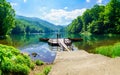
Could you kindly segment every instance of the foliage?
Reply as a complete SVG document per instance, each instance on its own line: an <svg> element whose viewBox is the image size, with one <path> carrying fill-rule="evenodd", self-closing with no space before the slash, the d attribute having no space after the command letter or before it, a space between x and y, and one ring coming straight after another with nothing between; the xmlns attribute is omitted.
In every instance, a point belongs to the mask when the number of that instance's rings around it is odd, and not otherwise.
<svg viewBox="0 0 120 75"><path fill-rule="evenodd" d="M0 65L1 67L0 68L2 75L6 74L7 75L28 75L31 67L32 68L33 68L33 64L31 62L30 58L27 56L20 53L20 51L10 46L1 45L0 43Z"/></svg>
<svg viewBox="0 0 120 75"><path fill-rule="evenodd" d="M44 62L40 60L36 60L35 63L36 65L40 66L44 64Z"/></svg>
<svg viewBox="0 0 120 75"><path fill-rule="evenodd" d="M112 57L116 57L120 56L120 43L116 43L116 44L108 46L104 46L96 48L94 52L97 53L107 56Z"/></svg>
<svg viewBox="0 0 120 75"><path fill-rule="evenodd" d="M14 26L15 24L15 20L14 19L15 15L15 11L14 10L8 1L7 3L6 0L1 0L0 3L0 36L3 36L9 33L10 33L10 32Z"/></svg>
<svg viewBox="0 0 120 75"><path fill-rule="evenodd" d="M44 72L45 75L48 75L49 71L50 73L51 67L52 66L49 66L45 68L43 72Z"/></svg>
<svg viewBox="0 0 120 75"><path fill-rule="evenodd" d="M32 33L42 33L43 32L42 28L41 28L38 26L36 26L24 20L18 20L20 19L17 20L16 18L16 22L15 25L16 25L14 29L12 30L12 34L16 34L20 33L18 34L23 33L27 34Z"/></svg>
<svg viewBox="0 0 120 75"><path fill-rule="evenodd" d="M120 13L119 15L120 11L120 1L118 0L110 0L110 1L106 6L100 5L96 5L92 8L91 9L87 9L80 18L77 18L77 20L81 20L81 19L82 17L82 21L83 22L75 22L76 19L72 21L72 23L67 27L67 31L71 32L71 33L75 32L74 33L86 32L86 31L90 32L94 34L99 34L110 33L119 34L120 32ZM78 31L75 29L79 29L80 28L81 30L81 25L82 26L82 31ZM82 24L80 25L78 24Z"/></svg>
<svg viewBox="0 0 120 75"><path fill-rule="evenodd" d="M16 16L16 19L15 16L15 12L13 8L12 10L12 7L9 2L6 2L6 0L0 0L0 38L9 33L11 33L12 30L12 34L21 34L21 33L25 34L34 33L38 33L51 32L59 30L62 28L64 27L54 25L54 24L48 22L37 18L32 18L20 16Z"/></svg>
<svg viewBox="0 0 120 75"><path fill-rule="evenodd" d="M31 69L34 70L35 66L34 62L32 62L30 66Z"/></svg>
<svg viewBox="0 0 120 75"><path fill-rule="evenodd" d="M70 25L69 25L67 29L69 30L67 31L73 33L77 33L81 32L83 24L82 25L82 20L80 15L79 17L76 18L78 19L74 19Z"/></svg>
<svg viewBox="0 0 120 75"><path fill-rule="evenodd" d="M89 12L91 11L88 9L83 13L82 18L83 26L82 30L85 31L89 30L87 29L87 25L88 26L91 21L92 23L92 17Z"/></svg>
<svg viewBox="0 0 120 75"><path fill-rule="evenodd" d="M106 5L105 9L104 16L105 21L104 19L104 22L107 30L105 31L108 33L120 33L120 28L119 30L120 26L120 20L119 22L120 13L119 15L120 11L120 1L118 0L112 0Z"/></svg>
<svg viewBox="0 0 120 75"><path fill-rule="evenodd" d="M43 71L39 74L36 75L48 75L49 71L50 73L51 67L52 66L48 66L46 67L45 67Z"/></svg>
<svg viewBox="0 0 120 75"><path fill-rule="evenodd" d="M33 33L45 33L50 32L57 31L63 28L62 26L57 26L46 21L42 20L38 18L33 18L21 16L16 16L16 20L15 27L12 31L12 34L18 34L22 33L26 34Z"/></svg>

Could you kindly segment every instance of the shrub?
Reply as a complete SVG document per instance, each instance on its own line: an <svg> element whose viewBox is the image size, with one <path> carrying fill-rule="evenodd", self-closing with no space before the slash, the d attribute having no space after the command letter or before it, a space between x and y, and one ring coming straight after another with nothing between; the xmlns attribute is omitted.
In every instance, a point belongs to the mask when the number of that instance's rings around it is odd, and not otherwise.
<svg viewBox="0 0 120 75"><path fill-rule="evenodd" d="M28 75L30 70L31 69L29 68L34 69L34 63L32 63L32 62L28 56L26 55L22 55L19 50L14 48L10 46L1 45L0 43L0 71L1 75Z"/></svg>
<svg viewBox="0 0 120 75"><path fill-rule="evenodd" d="M40 66L44 64L44 62L40 60L37 60L35 61L36 65Z"/></svg>
<svg viewBox="0 0 120 75"><path fill-rule="evenodd" d="M49 66L45 67L45 68L43 72L44 72L44 75L48 75L49 71L50 73L51 67L52 66Z"/></svg>
<svg viewBox="0 0 120 75"><path fill-rule="evenodd" d="M41 73L35 75L48 75L49 71L50 73L51 67L52 66L49 66L45 67Z"/></svg>
<svg viewBox="0 0 120 75"><path fill-rule="evenodd" d="M12 71L14 68L13 69L14 65L13 67L14 63L12 61L7 58L6 57L4 62L2 62L1 67L2 73L7 73L5 74L9 75L10 71L11 73Z"/></svg>
<svg viewBox="0 0 120 75"><path fill-rule="evenodd" d="M16 63L28 65L26 66L30 67L31 63L31 61L29 57L24 55L17 55L15 61Z"/></svg>
<svg viewBox="0 0 120 75"><path fill-rule="evenodd" d="M33 71L35 67L35 64L32 62L30 66L30 67Z"/></svg>
<svg viewBox="0 0 120 75"><path fill-rule="evenodd" d="M12 71L13 75L17 75L15 74L20 75L28 75L30 71L30 69L27 65L23 64L17 64L14 66L13 73Z"/></svg>

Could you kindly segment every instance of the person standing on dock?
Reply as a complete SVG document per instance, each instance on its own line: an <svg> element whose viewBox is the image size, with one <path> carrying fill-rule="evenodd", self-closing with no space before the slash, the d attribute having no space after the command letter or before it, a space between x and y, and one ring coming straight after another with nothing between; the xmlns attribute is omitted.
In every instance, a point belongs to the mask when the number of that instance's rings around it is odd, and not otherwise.
<svg viewBox="0 0 120 75"><path fill-rule="evenodd" d="M57 39L61 37L60 33L57 33Z"/></svg>

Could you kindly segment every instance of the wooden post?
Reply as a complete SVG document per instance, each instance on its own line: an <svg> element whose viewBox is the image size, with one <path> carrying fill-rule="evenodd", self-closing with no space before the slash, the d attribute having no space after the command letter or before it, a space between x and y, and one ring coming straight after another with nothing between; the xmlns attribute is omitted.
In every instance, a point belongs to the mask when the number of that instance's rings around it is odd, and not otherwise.
<svg viewBox="0 0 120 75"><path fill-rule="evenodd" d="M59 36L57 32L57 45L58 43L58 36Z"/></svg>

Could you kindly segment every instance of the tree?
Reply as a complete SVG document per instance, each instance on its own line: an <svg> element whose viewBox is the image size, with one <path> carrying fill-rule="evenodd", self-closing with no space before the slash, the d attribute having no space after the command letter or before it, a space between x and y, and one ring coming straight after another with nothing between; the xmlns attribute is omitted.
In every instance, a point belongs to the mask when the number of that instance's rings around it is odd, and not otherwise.
<svg viewBox="0 0 120 75"><path fill-rule="evenodd" d="M106 27L106 29L107 31L105 32L110 33L120 33L120 28L119 30L120 22L119 20L120 16L120 0L112 0L106 5L104 14L105 16L104 17L105 21L104 19L104 23Z"/></svg>
<svg viewBox="0 0 120 75"><path fill-rule="evenodd" d="M77 33L81 32L83 24L82 21L81 16L78 16L76 20L75 18L69 26L68 25L67 31L71 32L72 33Z"/></svg>
<svg viewBox="0 0 120 75"><path fill-rule="evenodd" d="M91 21L93 22L89 24L91 25L88 26L89 31L94 34L103 34L104 33L104 29L103 22L101 21Z"/></svg>
<svg viewBox="0 0 120 75"><path fill-rule="evenodd" d="M90 14L90 10L88 9L83 13L82 17L83 25L83 29L81 30L85 31L89 30L87 28L90 22L91 24L92 20L93 20L91 15Z"/></svg>
<svg viewBox="0 0 120 75"><path fill-rule="evenodd" d="M88 29L91 33L97 34L101 34L104 33L104 22L103 24L104 18L104 14L103 16L105 6L95 5L92 9L91 7L90 14L91 15L93 20L91 20L93 21L89 24Z"/></svg>
<svg viewBox="0 0 120 75"><path fill-rule="evenodd" d="M9 33L10 33L10 32L14 26L15 25L15 21L14 16L15 18L15 12L13 8L12 7L9 2L6 2L6 0L0 0L0 36L3 36Z"/></svg>
<svg viewBox="0 0 120 75"><path fill-rule="evenodd" d="M94 34L98 34L111 33L119 34L120 32L120 0L110 0L110 1L106 6L100 5L95 5L93 8L89 9L86 10L81 17L82 17L82 22L80 21L81 22L77 21L81 19L77 19L73 20L73 21L68 27L69 31L76 33L80 32L79 31L79 27L80 29L82 24L82 32L87 31L88 31Z"/></svg>
<svg viewBox="0 0 120 75"><path fill-rule="evenodd" d="M90 12L89 12L92 17L92 19L96 21L97 20L100 18L100 13L103 12L104 12L104 10L105 6L99 5L94 5L94 7L90 9Z"/></svg>

